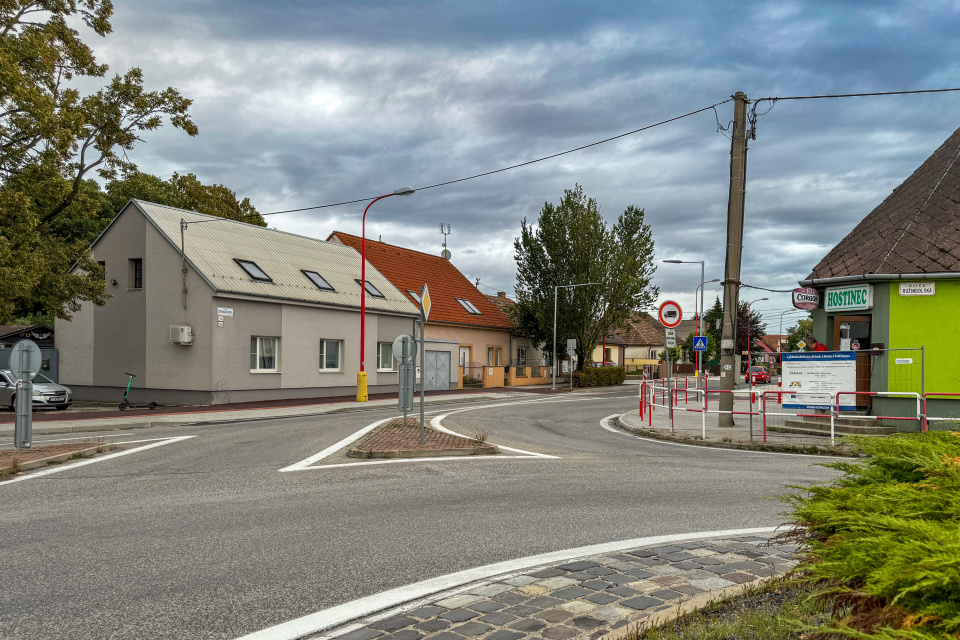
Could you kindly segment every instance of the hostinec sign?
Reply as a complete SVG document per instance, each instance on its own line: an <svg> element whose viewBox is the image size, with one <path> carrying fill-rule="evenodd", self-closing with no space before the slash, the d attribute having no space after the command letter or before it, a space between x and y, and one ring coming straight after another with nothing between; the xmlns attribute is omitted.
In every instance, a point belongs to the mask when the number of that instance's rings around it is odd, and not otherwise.
<svg viewBox="0 0 960 640"><path fill-rule="evenodd" d="M861 284L848 286L826 288L825 311L830 312L836 311L867 310L873 308L873 286L869 284Z"/></svg>
<svg viewBox="0 0 960 640"><path fill-rule="evenodd" d="M793 306L798 309L811 310L815 309L819 306L820 298L818 291L814 288L802 287L796 289L792 292L793 296Z"/></svg>

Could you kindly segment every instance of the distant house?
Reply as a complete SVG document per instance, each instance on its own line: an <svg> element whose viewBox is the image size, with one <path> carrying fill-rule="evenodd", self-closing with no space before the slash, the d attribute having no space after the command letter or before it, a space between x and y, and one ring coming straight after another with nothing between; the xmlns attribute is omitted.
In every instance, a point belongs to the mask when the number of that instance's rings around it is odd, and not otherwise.
<svg viewBox="0 0 960 640"><path fill-rule="evenodd" d="M61 382L71 386L77 399L118 401L131 373L135 375L133 401L153 400L167 404L206 404L355 394L360 358L360 255L346 246L230 220L132 199L92 244L92 258L104 266L109 298L102 308L86 302L70 321L56 320ZM418 309L375 268L367 267L366 358L370 393L396 391L399 377L389 348L397 335L412 333Z"/></svg>
<svg viewBox="0 0 960 640"><path fill-rule="evenodd" d="M659 355L665 348L665 336L662 325L648 314L633 312L622 327L613 331L612 335L616 337L623 350L623 359L622 363L630 369L659 364Z"/></svg>
<svg viewBox="0 0 960 640"><path fill-rule="evenodd" d="M0 325L0 347L11 347L19 341L25 339L29 339L42 348L50 348L54 347L54 328L44 325Z"/></svg>
<svg viewBox="0 0 960 640"><path fill-rule="evenodd" d="M388 280L411 301L415 301L423 285L428 284L433 306L425 330L425 338L439 353L441 344L453 354L449 359L444 358L441 365L450 368L454 389L458 375L457 363L464 368L464 374L477 379L485 368L506 368L509 364L513 323L448 260L443 257L366 239L366 259ZM335 230L328 238L328 242L341 244L360 252L363 238Z"/></svg>

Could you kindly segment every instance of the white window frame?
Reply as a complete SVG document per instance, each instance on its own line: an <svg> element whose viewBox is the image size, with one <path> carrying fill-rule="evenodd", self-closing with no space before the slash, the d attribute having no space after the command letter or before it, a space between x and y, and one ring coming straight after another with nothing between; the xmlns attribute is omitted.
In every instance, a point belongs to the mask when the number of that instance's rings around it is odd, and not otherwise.
<svg viewBox="0 0 960 640"><path fill-rule="evenodd" d="M342 372L343 368L343 341L335 339L320 339L319 345L318 362L319 372L324 373L335 373ZM329 344L335 344L338 350L337 359L337 368L326 367L326 361L327 349Z"/></svg>
<svg viewBox="0 0 960 640"><path fill-rule="evenodd" d="M377 359L377 372L394 372L398 371L398 361L393 357L392 350L392 342L378 342ZM390 347L390 354L389 358L390 362L390 367L383 367L383 353L384 347Z"/></svg>
<svg viewBox="0 0 960 640"><path fill-rule="evenodd" d="M251 350L250 354L253 361L251 363L251 373L279 373L280 351L280 338L273 336L251 336ZM274 343L274 368L260 368L260 363L262 351L262 341L271 339Z"/></svg>

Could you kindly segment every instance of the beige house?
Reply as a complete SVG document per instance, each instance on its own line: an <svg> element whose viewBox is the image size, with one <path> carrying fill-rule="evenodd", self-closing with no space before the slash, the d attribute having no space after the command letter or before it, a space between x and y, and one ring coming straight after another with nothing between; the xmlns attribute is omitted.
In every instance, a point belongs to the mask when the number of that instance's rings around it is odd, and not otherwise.
<svg viewBox="0 0 960 640"><path fill-rule="evenodd" d="M135 374L132 402L154 400L164 404L206 404L355 394L360 361L360 255L349 247L230 220L132 199L91 246L93 259L103 264L110 298L102 308L86 302L70 321L56 320L56 339L60 354L60 381L72 388L78 400L119 401L130 373ZM398 335L413 333L417 308L373 267L367 266L366 365L371 393L395 391L399 380L389 347ZM438 345L430 350L456 353L449 345ZM446 384L457 381L447 373Z"/></svg>

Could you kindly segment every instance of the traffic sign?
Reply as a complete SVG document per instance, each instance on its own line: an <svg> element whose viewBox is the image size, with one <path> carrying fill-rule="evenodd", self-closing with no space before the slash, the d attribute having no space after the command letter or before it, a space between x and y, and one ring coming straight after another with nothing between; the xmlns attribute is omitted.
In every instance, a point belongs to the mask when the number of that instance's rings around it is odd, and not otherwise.
<svg viewBox="0 0 960 640"><path fill-rule="evenodd" d="M679 304L673 301L666 301L659 307L658 314L658 318L661 324L666 327L671 328L678 326L682 319L682 312Z"/></svg>
<svg viewBox="0 0 960 640"><path fill-rule="evenodd" d="M667 328L666 327L665 332L666 337L671 338L675 338L676 336L676 330L672 328Z"/></svg>
<svg viewBox="0 0 960 640"><path fill-rule="evenodd" d="M666 347L671 349L676 347L676 340L675 336L671 337L669 335L666 339Z"/></svg>
<svg viewBox="0 0 960 640"><path fill-rule="evenodd" d="M9 359L10 367L15 379L31 381L39 373L42 355L39 347L31 340L25 339L17 342L11 350Z"/></svg>
<svg viewBox="0 0 960 640"><path fill-rule="evenodd" d="M421 291L420 298L420 302L423 313L423 317L424 321L427 321L430 313L431 305L431 301L429 292L427 284L425 283Z"/></svg>
<svg viewBox="0 0 960 640"><path fill-rule="evenodd" d="M566 347L568 353L572 353L576 350L577 340L572 338L567 340Z"/></svg>
<svg viewBox="0 0 960 640"><path fill-rule="evenodd" d="M802 340L797 343L797 345L798 349L803 350L805 349L806 345L806 343Z"/></svg>
<svg viewBox="0 0 960 640"><path fill-rule="evenodd" d="M392 350L393 358L402 364L412 364L416 354L416 341L411 335L400 335L392 342Z"/></svg>
<svg viewBox="0 0 960 640"><path fill-rule="evenodd" d="M695 336L693 340L693 350L696 352L706 352L708 349L708 336Z"/></svg>

